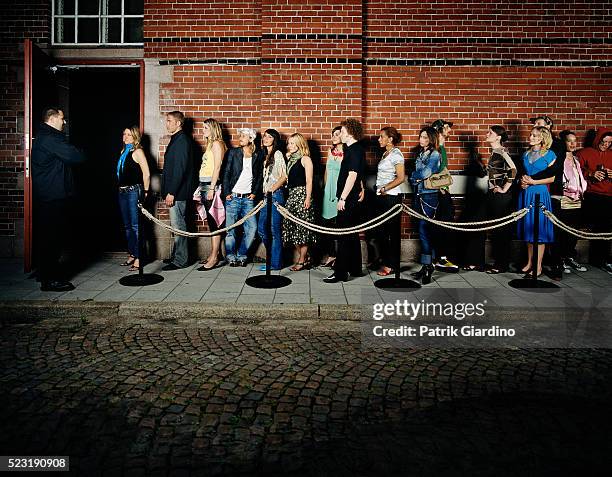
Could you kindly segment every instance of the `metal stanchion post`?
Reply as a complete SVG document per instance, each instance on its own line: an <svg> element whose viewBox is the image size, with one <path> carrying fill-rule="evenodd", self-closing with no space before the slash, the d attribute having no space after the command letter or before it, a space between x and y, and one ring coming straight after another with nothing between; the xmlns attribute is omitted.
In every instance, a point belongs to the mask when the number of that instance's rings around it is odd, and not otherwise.
<svg viewBox="0 0 612 477"><path fill-rule="evenodd" d="M538 249L539 239L540 206L541 206L539 193L535 195L534 216L534 224L532 265L532 277L512 280L508 283L512 288L526 289L533 291L550 291L559 289L559 286L551 282L537 279L537 273L538 257L539 253Z"/></svg>
<svg viewBox="0 0 612 477"><path fill-rule="evenodd" d="M287 277L271 274L272 235L272 209L273 201L271 192L266 193L266 209L267 213L266 222L266 238L265 242L266 252L266 271L265 275L252 276L246 279L246 284L252 287L256 288L271 289L284 287L289 285L293 282Z"/></svg>
<svg viewBox="0 0 612 477"><path fill-rule="evenodd" d="M145 274L143 261L144 263L143 227L142 213L139 208L138 225L138 238L139 260L139 270L137 275L130 275L123 277L119 280L119 283L125 286L146 286L156 284L163 281L164 277L158 274L149 273Z"/></svg>
<svg viewBox="0 0 612 477"><path fill-rule="evenodd" d="M399 238L398 243L398 247L396 253L395 274L394 278L386 278L375 281L374 284L377 288L386 289L392 291L406 291L419 289L421 286L418 282L411 280L401 278L401 214L397 220L397 233ZM386 223L380 226L386 226Z"/></svg>

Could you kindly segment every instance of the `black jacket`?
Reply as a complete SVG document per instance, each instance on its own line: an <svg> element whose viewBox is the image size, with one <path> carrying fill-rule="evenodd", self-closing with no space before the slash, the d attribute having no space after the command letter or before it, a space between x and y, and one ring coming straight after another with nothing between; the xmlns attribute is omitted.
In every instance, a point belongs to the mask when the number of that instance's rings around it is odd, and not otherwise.
<svg viewBox="0 0 612 477"><path fill-rule="evenodd" d="M181 130L172 135L164 156L162 195L163 199L168 194L172 194L175 200L183 201L191 199L196 186L196 177L193 156L193 147L191 139Z"/></svg>
<svg viewBox="0 0 612 477"><path fill-rule="evenodd" d="M232 191L238 180L243 169L243 151L241 147L231 148L228 154L223 175L223 195L226 196L232 193ZM252 172L253 176L251 193L256 195L255 200L262 198L263 193L263 172L264 152L261 148L253 152L252 163Z"/></svg>
<svg viewBox="0 0 612 477"><path fill-rule="evenodd" d="M31 160L33 195L35 201L47 201L65 199L75 194L73 174L71 166L85 161L86 157L74 146L69 144L64 133L43 122L33 143Z"/></svg>

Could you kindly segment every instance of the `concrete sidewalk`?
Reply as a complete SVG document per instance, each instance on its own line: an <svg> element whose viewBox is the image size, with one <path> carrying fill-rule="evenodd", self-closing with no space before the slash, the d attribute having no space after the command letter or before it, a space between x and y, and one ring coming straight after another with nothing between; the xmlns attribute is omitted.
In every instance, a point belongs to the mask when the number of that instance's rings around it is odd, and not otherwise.
<svg viewBox="0 0 612 477"><path fill-rule="evenodd" d="M243 268L231 268L227 266L206 272L197 271L198 264L173 272L160 272L163 265L159 260L145 266L145 273L159 273L165 278L162 283L145 287L126 287L119 284L119 279L126 275L126 268L119 266L120 260L107 258L94 263L71 279L77 289L69 292L41 292L37 282L24 274L21 260L4 260L0 262L0 301L68 301L170 303L197 303L233 305L259 304L359 305L393 301L407 294L376 289L373 282L380 278L373 272L345 283L327 284L322 281L330 273L330 269L322 268L292 273L287 267L278 273L291 278L292 284L286 287L274 290L255 289L245 284L245 279L250 276L263 274L259 269L260 263L251 264ZM555 293L542 294L511 288L507 282L520 276L514 273L491 275L483 273L461 271L453 274L436 272L432 283L409 293L417 300L446 294L469 293L475 299L485 299L491 304L507 307L555 304ZM612 277L602 270L590 268L587 272L567 274L559 284L561 292L600 293L612 286ZM408 279L410 271L418 268L417 264L405 264L407 271L401 274Z"/></svg>

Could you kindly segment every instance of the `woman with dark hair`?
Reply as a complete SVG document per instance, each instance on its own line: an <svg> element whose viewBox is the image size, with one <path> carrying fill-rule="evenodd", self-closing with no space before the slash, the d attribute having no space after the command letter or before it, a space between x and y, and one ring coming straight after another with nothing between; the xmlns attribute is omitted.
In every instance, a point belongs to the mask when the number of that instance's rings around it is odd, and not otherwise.
<svg viewBox="0 0 612 477"><path fill-rule="evenodd" d="M226 150L226 146L223 140L221 128L218 122L212 118L207 118L203 124L203 135L206 142L204 146L205 151L202 158L202 162L199 174L200 192L201 202L206 211L206 218L209 230L213 232L222 227L222 223L218 224L210 212L213 205L214 193L220 194L220 174L224 155ZM221 239L221 235L211 236L211 247L209 255L206 260L201 262L202 266L197 269L200 271L206 271L211 270L217 267L222 257L220 249Z"/></svg>
<svg viewBox="0 0 612 477"><path fill-rule="evenodd" d="M149 193L150 173L147 161L141 145L141 133L137 126L124 129L123 134L124 147L117 165L118 191L118 200L125 229L129 254L127 260L120 265L130 267L129 271L137 271L140 265L138 242L139 238L138 215L138 203Z"/></svg>
<svg viewBox="0 0 612 477"><path fill-rule="evenodd" d="M265 155L263 170L263 192L266 198L268 193L272 192L272 201L284 205L285 201L283 189L287 181L287 174L286 165L283 154L281 151L281 137L278 131L274 129L267 129L262 136L262 144ZM273 206L271 220L272 234L270 248L266 253L271 253L271 270L278 270L282 269L282 253L283 249L282 238L282 218L276 207ZM258 234L265 245L267 242L267 207L264 207L259 213ZM260 267L260 271L266 271L266 264Z"/></svg>
<svg viewBox="0 0 612 477"><path fill-rule="evenodd" d="M554 176L544 179L534 180L531 176L553 165L557 159L551 148L552 144L552 135L547 127L537 126L532 129L529 139L530 148L523 154L522 165L525 176L521 182L522 191L519 197L518 210L535 205L535 195L540 194L540 203L548 210L552 210L551 199L547 185L554 181ZM526 273L525 278L531 278L530 271L532 267L534 231L534 214L539 213L539 227L537 275L542 274L542 260L546 243L551 243L554 237L552 222L544 215L542 210L531 208L526 216L518 221L518 238L527 242L528 258L527 264L521 270Z"/></svg>
<svg viewBox="0 0 612 477"><path fill-rule="evenodd" d="M488 193L482 205L476 215L476 220L493 219L509 215L512 211L512 196L511 187L516 176L516 167L507 150L504 146L508 139L508 134L503 126L495 125L490 127L484 139L490 144L491 154L487 164L488 180ZM490 268L486 269L487 273L496 274L507 271L509 263L510 250L512 234L511 225L498 228L491 231L492 251L494 263ZM466 252L464 270L485 271L485 242L486 234L479 232L468 232L467 237Z"/></svg>
<svg viewBox="0 0 612 477"><path fill-rule="evenodd" d="M287 145L287 177L288 196L286 208L289 212L303 220L312 223L316 222L312 202L313 166L306 140L300 133L294 133L289 137ZM299 271L310 267L310 261L308 255L309 246L317 242L317 234L289 220L283 222L283 239L285 243L294 245L299 259L290 269L294 271Z"/></svg>
<svg viewBox="0 0 612 477"><path fill-rule="evenodd" d="M323 225L329 227L334 227L336 223L337 212L337 181L341 165L344 155L344 145L341 139L341 127L337 126L332 131L332 145L329 150L327 158L324 176L324 190L322 202L322 213ZM322 265L326 267L333 267L336 258L338 243L337 239L333 236L324 236L325 243L322 247L322 253L326 256Z"/></svg>
<svg viewBox="0 0 612 477"><path fill-rule="evenodd" d="M563 166L562 189L562 195L552 195L553 213L563 222L575 228L580 227L582 220L582 209L584 194L587 188L587 183L582 172L576 152L577 148L577 139L575 133L569 130L563 130L559 136L566 146L566 154ZM555 234L555 241L553 246L555 250L554 256L560 260L565 274L569 274L572 270L582 272L588 271L586 267L576 261L577 254L576 250L577 238L561 229L558 229Z"/></svg>
<svg viewBox="0 0 612 477"><path fill-rule="evenodd" d="M415 169L411 176L411 182L414 188L414 209L421 214L431 218L435 218L438 205L438 189L428 189L425 184L426 179L440 170L440 162L441 158L438 148L438 133L433 127L425 127L420 130L419 137L419 145L416 152ZM434 270L432 263L435 253L433 248L432 233L434 226L426 220L419 220L418 228L421 247L421 253L420 262L422 266L418 272L412 274L413 278L421 279L423 284L429 284Z"/></svg>
<svg viewBox="0 0 612 477"><path fill-rule="evenodd" d="M384 152L377 166L376 187L376 204L377 214L382 214L401 202L401 198L399 186L405 181L404 156L397 146L402 137L395 127L386 127L381 129L378 141ZM394 272L393 267L397 264L400 236L398 232L398 226L402 215L398 215L380 226L377 240L383 264L377 274L382 277Z"/></svg>

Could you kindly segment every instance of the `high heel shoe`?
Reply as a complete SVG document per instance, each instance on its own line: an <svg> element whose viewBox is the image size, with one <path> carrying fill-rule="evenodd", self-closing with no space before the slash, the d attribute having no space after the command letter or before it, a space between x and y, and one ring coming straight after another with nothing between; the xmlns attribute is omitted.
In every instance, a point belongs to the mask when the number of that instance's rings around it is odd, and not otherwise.
<svg viewBox="0 0 612 477"><path fill-rule="evenodd" d="M431 280L434 269L433 265L426 265L425 267L424 265L425 271L425 272L422 277L421 282L421 283L425 285L431 283Z"/></svg>
<svg viewBox="0 0 612 477"><path fill-rule="evenodd" d="M423 265L419 271L411 273L411 276L416 279L421 279L426 273L426 265Z"/></svg>

